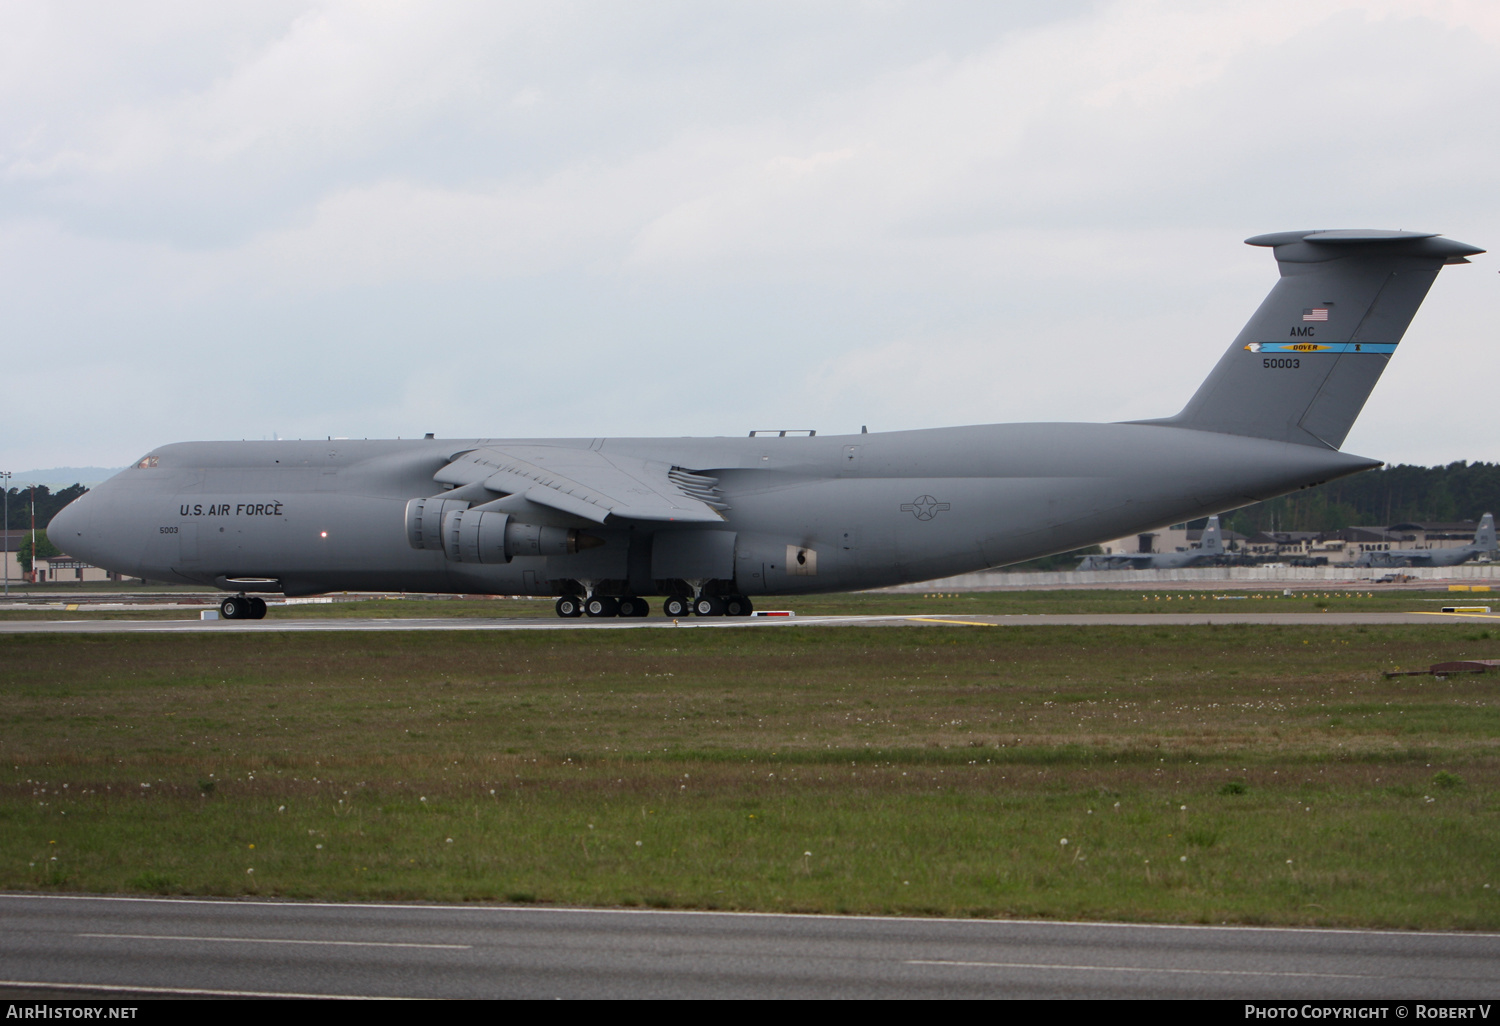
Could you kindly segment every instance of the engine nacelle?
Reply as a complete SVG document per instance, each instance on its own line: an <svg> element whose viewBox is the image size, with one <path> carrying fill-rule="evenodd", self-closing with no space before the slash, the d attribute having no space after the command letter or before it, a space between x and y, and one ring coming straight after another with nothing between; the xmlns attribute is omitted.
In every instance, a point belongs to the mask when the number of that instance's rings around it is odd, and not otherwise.
<svg viewBox="0 0 1500 1026"><path fill-rule="evenodd" d="M443 550L442 522L445 514L469 508L467 501L435 497L413 499L408 502L405 513L405 525L409 544L416 549Z"/></svg>
<svg viewBox="0 0 1500 1026"><path fill-rule="evenodd" d="M465 508L447 513L443 518L442 541L446 557L454 562L475 563L507 563L517 556L555 556L566 555L601 544L602 540L566 528L538 526L514 521L508 513Z"/></svg>

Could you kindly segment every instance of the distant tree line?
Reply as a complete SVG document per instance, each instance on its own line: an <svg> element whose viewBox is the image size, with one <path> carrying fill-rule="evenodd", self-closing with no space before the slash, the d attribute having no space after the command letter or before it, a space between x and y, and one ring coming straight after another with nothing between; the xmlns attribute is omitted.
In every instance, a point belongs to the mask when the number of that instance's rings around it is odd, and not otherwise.
<svg viewBox="0 0 1500 1026"><path fill-rule="evenodd" d="M1352 526L1387 526L1404 522L1477 520L1485 511L1500 514L1500 464L1458 461L1445 466L1427 467L1402 464L1362 473L1242 508L1220 519L1224 527L1248 536L1261 531L1330 531Z"/></svg>
<svg viewBox="0 0 1500 1026"><path fill-rule="evenodd" d="M35 491L36 513L36 526L40 529L47 527L55 513L89 490L80 484L75 484L53 494L47 486L36 486ZM28 529L31 525L31 507L32 490L28 488L12 488L9 493L7 529Z"/></svg>

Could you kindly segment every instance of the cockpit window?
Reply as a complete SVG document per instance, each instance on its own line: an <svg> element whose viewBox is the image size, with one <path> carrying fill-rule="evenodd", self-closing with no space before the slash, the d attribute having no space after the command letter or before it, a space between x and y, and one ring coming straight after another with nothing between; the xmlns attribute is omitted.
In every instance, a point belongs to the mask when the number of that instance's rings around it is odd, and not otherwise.
<svg viewBox="0 0 1500 1026"><path fill-rule="evenodd" d="M159 457L155 455L148 455L140 460L136 465L136 469L145 469L158 467L159 461Z"/></svg>

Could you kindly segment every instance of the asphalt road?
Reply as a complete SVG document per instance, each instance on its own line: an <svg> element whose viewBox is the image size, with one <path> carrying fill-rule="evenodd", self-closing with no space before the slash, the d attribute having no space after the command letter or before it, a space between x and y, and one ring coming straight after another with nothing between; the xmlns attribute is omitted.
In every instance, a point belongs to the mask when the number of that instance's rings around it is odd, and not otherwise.
<svg viewBox="0 0 1500 1026"><path fill-rule="evenodd" d="M826 616L783 618L681 618L679 622L657 617L639 619L479 618L272 618L258 621L144 620L139 621L106 619L0 621L0 634L63 633L155 633L321 631L419 631L641 629L802 627L840 625L885 626L966 626L981 627L1033 625L1080 626L1103 625L1132 626L1257 624L1294 626L1428 624L1445 620L1471 622L1500 620L1500 614L1449 614L1434 612L1395 612L1253 613L1203 613L1078 614Z"/></svg>
<svg viewBox="0 0 1500 1026"><path fill-rule="evenodd" d="M1500 995L1500 935L1335 931L637 911L0 895L0 997L203 994L439 998L957 998L986 997L1352 999L1408 998L1477 999Z"/></svg>

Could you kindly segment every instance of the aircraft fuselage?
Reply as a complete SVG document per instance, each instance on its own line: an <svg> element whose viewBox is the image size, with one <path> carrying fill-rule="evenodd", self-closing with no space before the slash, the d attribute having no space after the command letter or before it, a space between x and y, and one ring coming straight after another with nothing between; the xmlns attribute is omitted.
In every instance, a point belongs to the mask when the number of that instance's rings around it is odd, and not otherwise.
<svg viewBox="0 0 1500 1026"><path fill-rule="evenodd" d="M507 562L455 562L442 552L412 548L404 528L408 500L442 493L432 477L460 452L510 444L503 440L362 440L180 443L166 446L98 487L54 518L50 537L63 551L119 573L156 580L295 594L360 590L552 595L578 591L643 595L668 593L695 579L748 596L867 589L925 580L1011 563L1210 514L1376 466L1378 462L1313 446L1157 425L1040 423L980 426L841 436L732 438L527 440L526 444L648 459L716 478L725 509L722 524L610 521L598 525L546 510L534 519L586 532L595 547L571 553L515 557Z"/></svg>

